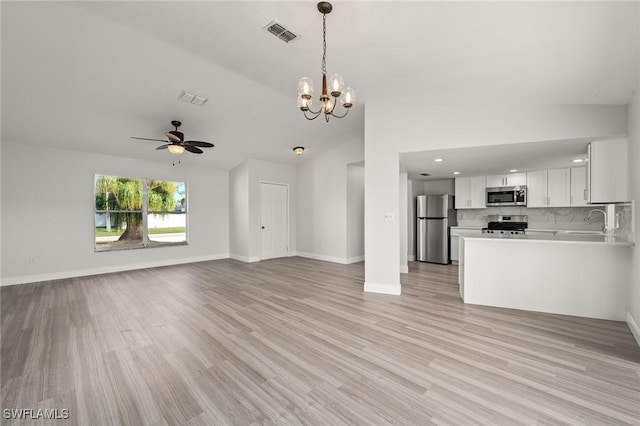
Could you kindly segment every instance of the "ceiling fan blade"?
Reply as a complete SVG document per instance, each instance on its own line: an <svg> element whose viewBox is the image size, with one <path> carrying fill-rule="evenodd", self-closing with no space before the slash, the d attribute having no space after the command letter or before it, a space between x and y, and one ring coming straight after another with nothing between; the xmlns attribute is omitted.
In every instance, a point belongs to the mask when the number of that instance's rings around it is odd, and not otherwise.
<svg viewBox="0 0 640 426"><path fill-rule="evenodd" d="M184 135L183 133L176 130L172 131L170 131L165 133L166 136L173 141L178 142L182 142L184 139Z"/></svg>
<svg viewBox="0 0 640 426"><path fill-rule="evenodd" d="M156 150L168 149L166 148L170 145L166 144L168 145L162 145L157 147Z"/></svg>
<svg viewBox="0 0 640 426"><path fill-rule="evenodd" d="M152 141L167 142L166 140L156 139L148 138L134 137L130 137L133 139L145 140Z"/></svg>
<svg viewBox="0 0 640 426"><path fill-rule="evenodd" d="M196 141L185 141L184 144L198 147L202 147L207 148L214 147L214 144L208 142Z"/></svg>
<svg viewBox="0 0 640 426"><path fill-rule="evenodd" d="M196 147L188 145L183 145L186 150L193 153L200 154L204 152L200 149Z"/></svg>

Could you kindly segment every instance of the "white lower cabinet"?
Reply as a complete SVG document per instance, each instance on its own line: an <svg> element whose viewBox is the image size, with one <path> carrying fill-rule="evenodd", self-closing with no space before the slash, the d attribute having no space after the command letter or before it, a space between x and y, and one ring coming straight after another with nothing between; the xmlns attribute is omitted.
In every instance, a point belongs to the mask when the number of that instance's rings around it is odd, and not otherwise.
<svg viewBox="0 0 640 426"><path fill-rule="evenodd" d="M481 229L473 228L462 228L456 227L450 229L450 258L453 264L458 264L460 257L460 234L471 235L481 235L482 233Z"/></svg>

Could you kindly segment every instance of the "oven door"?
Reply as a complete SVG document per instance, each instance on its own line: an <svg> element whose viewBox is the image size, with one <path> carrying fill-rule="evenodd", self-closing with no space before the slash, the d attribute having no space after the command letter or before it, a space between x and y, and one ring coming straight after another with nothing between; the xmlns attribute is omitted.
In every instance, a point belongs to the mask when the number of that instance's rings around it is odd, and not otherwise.
<svg viewBox="0 0 640 426"><path fill-rule="evenodd" d="M516 205L516 192L515 188L511 187L497 187L493 188L486 188L486 206L511 206Z"/></svg>

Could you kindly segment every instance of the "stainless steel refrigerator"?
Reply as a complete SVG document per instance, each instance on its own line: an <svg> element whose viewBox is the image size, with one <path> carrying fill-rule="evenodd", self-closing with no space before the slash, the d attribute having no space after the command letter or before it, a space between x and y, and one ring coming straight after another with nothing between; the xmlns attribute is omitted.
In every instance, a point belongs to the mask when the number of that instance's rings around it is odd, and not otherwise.
<svg viewBox="0 0 640 426"><path fill-rule="evenodd" d="M419 261L446 264L450 263L450 251L449 226L456 226L456 217L453 200L453 196L445 194L443 195L421 195L417 197L416 208L416 216L417 220L416 233L416 259Z"/></svg>

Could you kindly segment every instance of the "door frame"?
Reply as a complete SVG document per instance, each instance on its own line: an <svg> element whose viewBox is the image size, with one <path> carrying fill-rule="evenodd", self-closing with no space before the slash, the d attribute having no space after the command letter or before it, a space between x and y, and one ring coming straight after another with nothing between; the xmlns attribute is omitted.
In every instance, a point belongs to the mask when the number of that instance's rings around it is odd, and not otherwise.
<svg viewBox="0 0 640 426"><path fill-rule="evenodd" d="M260 260L263 260L262 233L262 184L284 186L286 189L286 251L286 257L290 257L290 185L287 183L278 182L262 180L259 182L260 186L259 211L260 211Z"/></svg>

